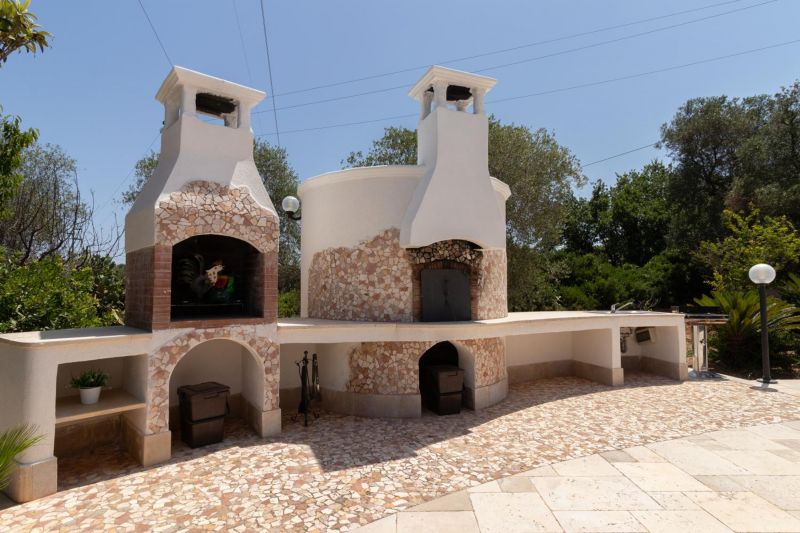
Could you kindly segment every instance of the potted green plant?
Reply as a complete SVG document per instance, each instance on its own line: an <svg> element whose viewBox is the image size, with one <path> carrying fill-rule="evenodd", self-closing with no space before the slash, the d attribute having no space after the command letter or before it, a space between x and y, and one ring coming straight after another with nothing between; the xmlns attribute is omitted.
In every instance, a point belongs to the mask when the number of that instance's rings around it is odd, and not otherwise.
<svg viewBox="0 0 800 533"><path fill-rule="evenodd" d="M100 370L89 369L77 376L72 378L70 383L71 387L79 389L82 404L94 404L98 402L101 390L106 384L109 378L108 374Z"/></svg>

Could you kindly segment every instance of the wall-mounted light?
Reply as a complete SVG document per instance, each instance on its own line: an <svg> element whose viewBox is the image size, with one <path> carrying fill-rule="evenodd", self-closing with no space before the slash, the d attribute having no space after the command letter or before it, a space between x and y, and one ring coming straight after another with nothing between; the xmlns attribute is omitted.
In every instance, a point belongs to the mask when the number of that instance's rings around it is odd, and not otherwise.
<svg viewBox="0 0 800 533"><path fill-rule="evenodd" d="M760 305L761 333L762 361L762 367L763 375L760 381L765 384L776 383L771 377L771 373L769 357L768 326L767 309L766 288L768 284L775 280L776 274L775 269L770 265L761 263L755 265L749 269L749 277L752 282L758 286Z"/></svg>
<svg viewBox="0 0 800 533"><path fill-rule="evenodd" d="M281 205L284 211L290 219L295 220L300 220L302 216L298 214L300 207L300 201L296 197L292 196L287 196L283 198Z"/></svg>

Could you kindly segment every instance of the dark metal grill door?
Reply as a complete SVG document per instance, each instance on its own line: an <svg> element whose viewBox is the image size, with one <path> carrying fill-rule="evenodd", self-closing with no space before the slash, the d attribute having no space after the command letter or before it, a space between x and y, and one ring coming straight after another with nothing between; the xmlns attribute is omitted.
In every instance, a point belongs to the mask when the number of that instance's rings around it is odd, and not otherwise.
<svg viewBox="0 0 800 533"><path fill-rule="evenodd" d="M429 269L421 271L421 320L425 322L466 321L471 320L471 299L469 281L469 276L460 270L450 269Z"/></svg>

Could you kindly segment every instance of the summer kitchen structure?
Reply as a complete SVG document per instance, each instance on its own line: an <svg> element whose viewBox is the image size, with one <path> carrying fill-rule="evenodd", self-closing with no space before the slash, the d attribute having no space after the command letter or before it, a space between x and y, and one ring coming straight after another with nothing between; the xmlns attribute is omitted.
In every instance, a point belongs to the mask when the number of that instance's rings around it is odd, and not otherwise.
<svg viewBox="0 0 800 533"><path fill-rule="evenodd" d="M119 438L135 458L147 467L168 460L177 423L177 387L209 380L231 386L231 415L244 418L263 438L281 433L281 409L294 411L298 406L300 382L295 364L305 350L319 354L322 407L335 412L371 417L416 417L421 416L420 373L427 360L448 361L464 370L463 404L477 410L503 400L511 383L552 376L575 375L610 385L623 385L625 368L638 368L681 380L686 378L684 322L681 314L641 312L507 312L505 204L513 191L488 173L488 123L483 99L496 83L493 79L433 66L408 93L421 104L417 165L352 168L307 179L297 191L302 203L302 319L276 318L279 217L253 163L251 113L265 93L179 67L173 68L155 96L165 109L159 165L126 217L126 326L0 335L0 430L20 423L35 424L46 439L20 456L8 494L22 503L57 491L57 457ZM101 369L111 375L110 387L95 405L82 405L67 387L70 377L88 368Z"/></svg>

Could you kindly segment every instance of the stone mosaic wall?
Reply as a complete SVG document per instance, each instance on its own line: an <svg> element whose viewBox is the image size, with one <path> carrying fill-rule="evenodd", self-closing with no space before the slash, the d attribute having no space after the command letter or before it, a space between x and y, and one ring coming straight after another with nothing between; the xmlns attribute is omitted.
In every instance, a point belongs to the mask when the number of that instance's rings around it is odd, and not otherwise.
<svg viewBox="0 0 800 533"><path fill-rule="evenodd" d="M477 278L477 286L474 305L476 310L475 320L480 320L506 317L508 313L507 308L507 267L505 250L487 250L481 252L482 258Z"/></svg>
<svg viewBox="0 0 800 533"><path fill-rule="evenodd" d="M312 259L308 279L308 313L310 317L328 319L397 322L411 322L411 281L412 270L405 250L399 246L399 229L391 228L353 248L330 248L316 253Z"/></svg>
<svg viewBox="0 0 800 533"><path fill-rule="evenodd" d="M266 411L278 408L280 366L279 345L263 335L255 326L241 325L202 329L196 329L169 340L148 356L148 387L146 429L149 435L167 430L169 409L169 383L172 372L181 359L194 347L206 341L216 339L229 339L249 348L251 352L257 356L263 367L264 373L264 395L262 409Z"/></svg>
<svg viewBox="0 0 800 533"><path fill-rule="evenodd" d="M354 348L349 355L349 365L350 375L347 390L354 393L375 394L419 394L419 359L435 343L428 341L423 342L365 342ZM474 362L475 388L491 385L499 382L507 376L505 346L503 338L488 338L454 341L460 352L467 350L472 357L460 358L459 364L462 368L469 363L468 358Z"/></svg>
<svg viewBox="0 0 800 533"><path fill-rule="evenodd" d="M474 359L474 364L475 388L492 385L501 381L507 377L507 372L505 343L503 338L485 338L483 339L472 339L457 342L472 353Z"/></svg>
<svg viewBox="0 0 800 533"><path fill-rule="evenodd" d="M171 193L169 199L160 201L155 211L157 234L157 244L166 244L173 245L195 235L215 234L238 238L246 241L263 253L277 252L279 233L279 221L277 215L256 203L246 188L230 187L213 182L199 180L187 183L181 191Z"/></svg>
<svg viewBox="0 0 800 533"><path fill-rule="evenodd" d="M419 360L426 350L433 346L434 342L365 342L354 348L349 356L350 378L346 390L357 393L376 394L419 394Z"/></svg>
<svg viewBox="0 0 800 533"><path fill-rule="evenodd" d="M312 259L308 277L308 315L313 318L391 322L413 322L419 315L419 273L426 265L456 263L468 266L471 271L472 316L475 320L506 317L507 313L506 282L506 256L504 250L481 251L467 241L447 241L420 248L405 250L399 246L399 229L391 228L353 247L330 248L316 253Z"/></svg>

